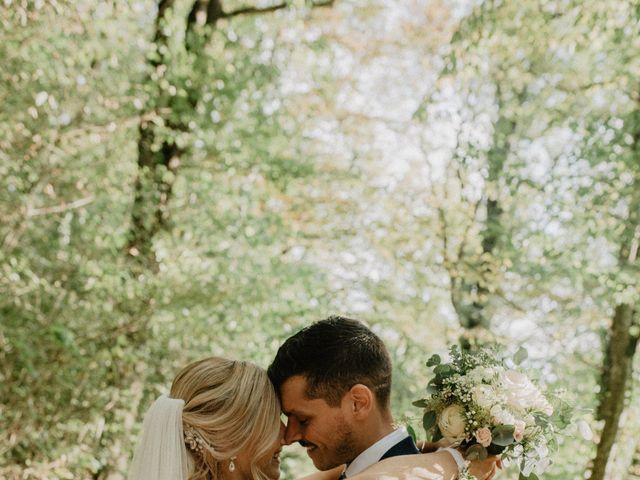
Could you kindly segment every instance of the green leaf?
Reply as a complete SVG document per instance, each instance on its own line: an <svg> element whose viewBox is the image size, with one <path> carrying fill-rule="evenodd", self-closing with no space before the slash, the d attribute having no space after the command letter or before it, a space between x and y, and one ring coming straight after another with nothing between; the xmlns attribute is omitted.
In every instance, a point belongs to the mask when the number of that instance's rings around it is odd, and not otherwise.
<svg viewBox="0 0 640 480"><path fill-rule="evenodd" d="M427 367L432 367L440 364L441 362L441 357L437 354L433 354L428 360L426 364Z"/></svg>
<svg viewBox="0 0 640 480"><path fill-rule="evenodd" d="M525 476L521 473L520 472L519 479L520 480L539 480L539 478L536 474L532 472L529 476Z"/></svg>
<svg viewBox="0 0 640 480"><path fill-rule="evenodd" d="M513 425L501 425L491 430L492 436L492 443L499 446L506 446L510 445L515 442L513 435L515 428Z"/></svg>
<svg viewBox="0 0 640 480"><path fill-rule="evenodd" d="M422 399L412 402L412 405L417 407L420 408L426 408L428 404L428 401L425 399Z"/></svg>
<svg viewBox="0 0 640 480"><path fill-rule="evenodd" d="M406 427L407 431L415 443L417 441L417 437L416 433L414 429L411 425L407 425Z"/></svg>
<svg viewBox="0 0 640 480"><path fill-rule="evenodd" d="M434 373L439 377L447 377L453 375L454 371L452 367L450 365L446 364L442 364L437 366L434 368Z"/></svg>
<svg viewBox="0 0 640 480"><path fill-rule="evenodd" d="M435 425L436 421L436 413L433 411L429 411L424 413L423 420L423 426L426 432L427 431L429 430Z"/></svg>
<svg viewBox="0 0 640 480"><path fill-rule="evenodd" d="M434 394L438 392L440 386L440 382L438 378L433 378L428 382L426 390L428 394Z"/></svg>
<svg viewBox="0 0 640 480"><path fill-rule="evenodd" d="M514 356L513 359L516 365L520 365L522 362L528 358L528 352L525 348L521 346L517 351Z"/></svg>

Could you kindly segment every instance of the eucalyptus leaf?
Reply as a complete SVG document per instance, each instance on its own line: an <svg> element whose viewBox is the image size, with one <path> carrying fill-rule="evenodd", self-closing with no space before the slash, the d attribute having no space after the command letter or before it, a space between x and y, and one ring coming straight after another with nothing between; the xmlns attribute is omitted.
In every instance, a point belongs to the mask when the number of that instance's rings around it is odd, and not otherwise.
<svg viewBox="0 0 640 480"><path fill-rule="evenodd" d="M454 368L447 364L441 364L437 366L433 370L436 375L436 377L443 378L449 377L455 373Z"/></svg>
<svg viewBox="0 0 640 480"><path fill-rule="evenodd" d="M427 368L428 367L432 367L440 364L441 363L441 359L440 355L436 354L435 354L431 356L426 363Z"/></svg>
<svg viewBox="0 0 640 480"><path fill-rule="evenodd" d="M436 423L436 413L433 411L427 411L423 416L423 426L425 430L425 431L429 431Z"/></svg>
<svg viewBox="0 0 640 480"><path fill-rule="evenodd" d="M515 443L515 438L514 440L513 434L515 430L515 427L511 425L501 425L491 430L492 438L492 443L499 446L506 446Z"/></svg>

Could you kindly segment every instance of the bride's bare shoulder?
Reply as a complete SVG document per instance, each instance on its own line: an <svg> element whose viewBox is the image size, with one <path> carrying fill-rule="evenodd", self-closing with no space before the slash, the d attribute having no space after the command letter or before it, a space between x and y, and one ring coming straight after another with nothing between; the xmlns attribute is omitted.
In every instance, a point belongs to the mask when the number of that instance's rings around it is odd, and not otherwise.
<svg viewBox="0 0 640 480"><path fill-rule="evenodd" d="M350 477L349 480L454 480L457 476L458 471L456 463L448 453L444 452L439 452L435 453L423 454L393 457L384 460L373 465L357 475Z"/></svg>
<svg viewBox="0 0 640 480"><path fill-rule="evenodd" d="M330 470L317 472L304 477L299 480L338 480L345 467L344 465L337 467Z"/></svg>

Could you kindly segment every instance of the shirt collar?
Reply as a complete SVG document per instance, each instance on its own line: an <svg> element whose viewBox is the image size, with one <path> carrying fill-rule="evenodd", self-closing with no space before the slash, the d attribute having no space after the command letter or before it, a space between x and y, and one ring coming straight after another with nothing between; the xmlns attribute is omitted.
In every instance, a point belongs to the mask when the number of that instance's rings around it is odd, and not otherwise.
<svg viewBox="0 0 640 480"><path fill-rule="evenodd" d="M370 466L378 462L385 453L392 447L409 436L405 428L402 427L395 430L372 445L355 458L346 468L345 473L347 477L355 475L361 472Z"/></svg>

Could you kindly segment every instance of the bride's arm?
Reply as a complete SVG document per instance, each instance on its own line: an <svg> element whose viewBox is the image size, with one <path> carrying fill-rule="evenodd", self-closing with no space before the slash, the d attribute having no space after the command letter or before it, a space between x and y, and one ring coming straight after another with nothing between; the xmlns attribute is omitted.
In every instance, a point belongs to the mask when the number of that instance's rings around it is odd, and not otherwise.
<svg viewBox="0 0 640 480"><path fill-rule="evenodd" d="M445 451L431 453L393 457L375 464L359 474L348 478L348 480L453 480L458 479L458 466L451 454ZM469 463L469 473L473 475L480 480L489 480L494 476L500 463L499 457L489 457L484 461L475 460Z"/></svg>
<svg viewBox="0 0 640 480"><path fill-rule="evenodd" d="M338 480L342 472L344 471L345 467L343 464L342 466L336 467L330 470L318 472L308 475L299 480Z"/></svg>
<svg viewBox="0 0 640 480"><path fill-rule="evenodd" d="M452 480L458 479L458 465L450 454L445 451L431 453L392 457L381 461L373 465L359 474L349 477L349 480ZM468 472L480 480L489 480L496 474L497 468L501 468L501 463L499 457L488 457L487 459L470 461ZM338 480L340 475L344 470L345 466L340 466L331 470L315 473L302 478L301 480Z"/></svg>
<svg viewBox="0 0 640 480"><path fill-rule="evenodd" d="M387 480L453 480L457 478L458 474L458 467L452 456L446 452L435 452L437 453L422 454L392 457L384 460L373 465L359 474L349 478L349 480L378 480L383 478Z"/></svg>

